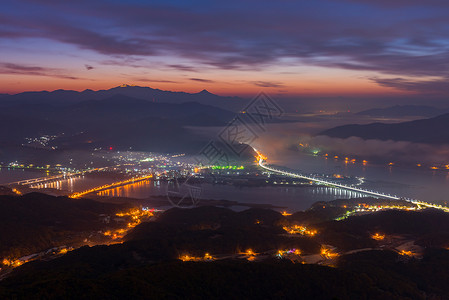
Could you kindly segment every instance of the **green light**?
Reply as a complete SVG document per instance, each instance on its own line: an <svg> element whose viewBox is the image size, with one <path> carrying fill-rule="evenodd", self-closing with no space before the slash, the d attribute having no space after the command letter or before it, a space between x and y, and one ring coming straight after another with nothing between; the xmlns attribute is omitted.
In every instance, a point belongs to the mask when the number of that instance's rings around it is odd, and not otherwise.
<svg viewBox="0 0 449 300"><path fill-rule="evenodd" d="M244 168L244 166L211 166L211 169L216 170L243 170Z"/></svg>
<svg viewBox="0 0 449 300"><path fill-rule="evenodd" d="M145 162L154 161L154 158L148 158L141 160L141 162Z"/></svg>

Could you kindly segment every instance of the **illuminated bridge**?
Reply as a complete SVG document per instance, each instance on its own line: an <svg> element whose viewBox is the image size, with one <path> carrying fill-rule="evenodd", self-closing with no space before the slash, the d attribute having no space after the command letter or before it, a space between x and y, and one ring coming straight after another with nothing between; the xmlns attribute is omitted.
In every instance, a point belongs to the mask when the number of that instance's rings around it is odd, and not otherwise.
<svg viewBox="0 0 449 300"><path fill-rule="evenodd" d="M7 185L27 185L38 184L42 184L54 181L62 180L63 179L67 179L78 176L83 174L85 173L82 172L78 173L69 173L51 176L37 178L8 183Z"/></svg>
<svg viewBox="0 0 449 300"><path fill-rule="evenodd" d="M265 160L259 153L258 162L259 166L266 170L286 176L291 177L304 179L324 185L330 186L343 189L360 193L372 196L379 198L383 198L395 200L402 200L426 207L439 209L444 211L449 212L449 208L439 205L429 203L418 200L408 198L400 197L371 190L363 189L358 187L347 185L337 183L319 178L304 175L299 173L295 173L291 171L285 170L278 166L268 165L265 164Z"/></svg>
<svg viewBox="0 0 449 300"><path fill-rule="evenodd" d="M119 166L121 165L116 165L118 166L105 167L92 169L78 172L60 174L52 176L48 176L19 181L13 182L6 184L7 186L22 185L26 186L29 185L41 184L50 183L56 181L68 179L75 177L84 175L84 174L93 172L98 171L102 171L110 168L114 168Z"/></svg>

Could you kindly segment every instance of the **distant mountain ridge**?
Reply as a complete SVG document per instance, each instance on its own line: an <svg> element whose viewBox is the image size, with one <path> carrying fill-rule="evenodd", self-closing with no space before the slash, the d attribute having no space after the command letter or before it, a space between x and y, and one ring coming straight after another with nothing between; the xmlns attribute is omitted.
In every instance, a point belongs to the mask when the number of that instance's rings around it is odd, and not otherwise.
<svg viewBox="0 0 449 300"><path fill-rule="evenodd" d="M449 144L449 131L446 129L449 128L449 113L432 118L392 124L379 123L375 123L364 125L358 125L354 124L339 126L322 132L318 135L323 135L340 138L359 137L363 139L369 139L388 140L435 144Z"/></svg>
<svg viewBox="0 0 449 300"><path fill-rule="evenodd" d="M98 100L93 100L80 102L65 108L60 108L61 113L64 114L64 119L68 116L82 115L83 116L91 115L109 119L115 116L123 119L130 118L134 119L142 117L154 117L170 119L175 119L187 125L191 125L196 122L204 126L215 125L222 125L229 121L234 117L235 113L210 105L202 104L198 102L168 103L163 103L151 102L119 94L117 94L109 98ZM214 123L202 122L191 117L198 114L210 115L214 117Z"/></svg>
<svg viewBox="0 0 449 300"><path fill-rule="evenodd" d="M249 101L236 97L222 97L203 90L198 93L172 92L143 87L124 85L107 90L94 91L88 90L80 92L63 90L21 93L0 98L0 159L15 160L14 156L21 150L35 149L41 145L36 143L36 137L52 136L51 140L45 147L44 151L87 150L113 148L117 150L132 149L136 151L174 152L197 153L210 141L213 132L209 133L206 129L196 130L192 127L224 127L236 117ZM266 122L281 122L274 118ZM10 147L6 156L5 147ZM247 122L253 122L248 118Z"/></svg>
<svg viewBox="0 0 449 300"><path fill-rule="evenodd" d="M183 150L201 147L207 141L186 129L185 126L224 126L234 117L235 113L209 105L194 102L174 103L157 103L117 94L106 99L84 101L62 106L57 106L41 104L30 104L22 103L1 108L0 127L0 145L19 145L23 143L25 138L46 135L59 135L66 133L53 141L55 146L66 148L105 147L109 145L115 145L118 149L129 148L151 151L165 151L177 149Z"/></svg>
<svg viewBox="0 0 449 300"><path fill-rule="evenodd" d="M100 100L110 98L117 95L121 95L157 103L174 103L197 102L203 104L211 105L232 110L240 110L247 102L246 100L238 97L228 97L216 95L204 90L198 93L191 93L167 91L145 87L124 85L108 89L95 91L88 89L81 92L70 90L64 90L29 92L25 92L13 95L6 95L0 98L0 107L22 104L42 104L62 106L67 105L71 105L81 102L91 100Z"/></svg>

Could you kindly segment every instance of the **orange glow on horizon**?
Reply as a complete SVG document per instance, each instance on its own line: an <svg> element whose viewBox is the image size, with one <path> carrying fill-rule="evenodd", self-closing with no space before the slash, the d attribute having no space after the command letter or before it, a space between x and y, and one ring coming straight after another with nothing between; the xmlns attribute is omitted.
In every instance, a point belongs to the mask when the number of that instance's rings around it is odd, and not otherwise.
<svg viewBox="0 0 449 300"><path fill-rule="evenodd" d="M331 95L346 95L350 96L369 95L402 94L406 95L414 93L407 91L402 91L380 86L366 79L354 78L328 76L321 70L320 74L300 75L285 78L278 74L271 76L269 72L265 74L259 72L249 75L255 80L237 80L239 74L230 74L226 71L220 70L209 76L199 76L210 81L197 82L181 77L179 73L159 74L152 75L155 78L136 78L131 76L127 78L120 76L111 76L111 74L120 73L120 70L112 70L106 73L93 70L88 73L89 77L84 79L85 72L78 75L79 71L67 75L81 78L71 79L46 76L41 76L5 74L0 74L0 79L3 83L0 93L14 94L29 91L53 91L59 89L81 91L86 89L103 90L119 86L125 83L157 89L179 92L197 93L204 89L215 94L225 96L233 96L252 97L262 91L266 92L274 96L297 96L306 95L310 96ZM282 88L276 87L261 87L253 82L269 82L271 81L282 82ZM246 79L249 74L241 74ZM302 84L298 86L297 81L301 80Z"/></svg>

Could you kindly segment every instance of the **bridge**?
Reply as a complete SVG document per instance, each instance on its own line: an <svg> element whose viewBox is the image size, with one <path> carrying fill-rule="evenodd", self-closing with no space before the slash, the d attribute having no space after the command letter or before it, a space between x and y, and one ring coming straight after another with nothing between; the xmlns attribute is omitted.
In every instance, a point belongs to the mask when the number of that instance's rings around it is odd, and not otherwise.
<svg viewBox="0 0 449 300"><path fill-rule="evenodd" d="M36 178L32 179L24 180L13 182L7 184L5 184L10 186L13 185L22 185L43 184L49 182L67 179L84 174L83 172L78 172L80 173L67 173L58 175L43 177Z"/></svg>
<svg viewBox="0 0 449 300"><path fill-rule="evenodd" d="M11 182L4 185L9 186L22 185L24 186L38 184L43 184L61 180L69 179L75 177L84 175L84 174L93 172L97 171L101 171L105 170L109 168L113 168L121 165L119 165L115 166L98 168L71 173L57 174L59 175L41 177L37 178L30 179L13 182Z"/></svg>
<svg viewBox="0 0 449 300"><path fill-rule="evenodd" d="M395 200L399 200L402 199L394 195L386 194L381 193L370 190L363 189L356 187L348 185L341 184L330 181L325 180L314 177L303 175L304 174L295 173L283 170L280 167L268 166L264 164L264 160L259 159L259 166L267 170L287 176L291 177L304 179L315 182L321 184L341 188L347 190L353 191L377 197L390 199Z"/></svg>
<svg viewBox="0 0 449 300"><path fill-rule="evenodd" d="M85 195L98 192L107 190L122 186L123 186L154 178L153 177L153 173L148 175L144 175L139 177L133 177L129 179L108 184L100 186L95 187L81 192L72 193L72 194L68 196L71 198L79 198Z"/></svg>
<svg viewBox="0 0 449 300"><path fill-rule="evenodd" d="M254 149L259 155L258 158L258 163L260 167L268 171L280 174L285 176L304 179L324 185L335 187L360 193L380 198L395 200L402 200L418 205L430 208L439 209L449 213L449 207L433 204L414 199L396 196L376 191L359 188L354 186L341 184L319 178L314 177L292 172L287 170L282 170L282 167L275 166L271 165L265 165L266 158L256 150Z"/></svg>

